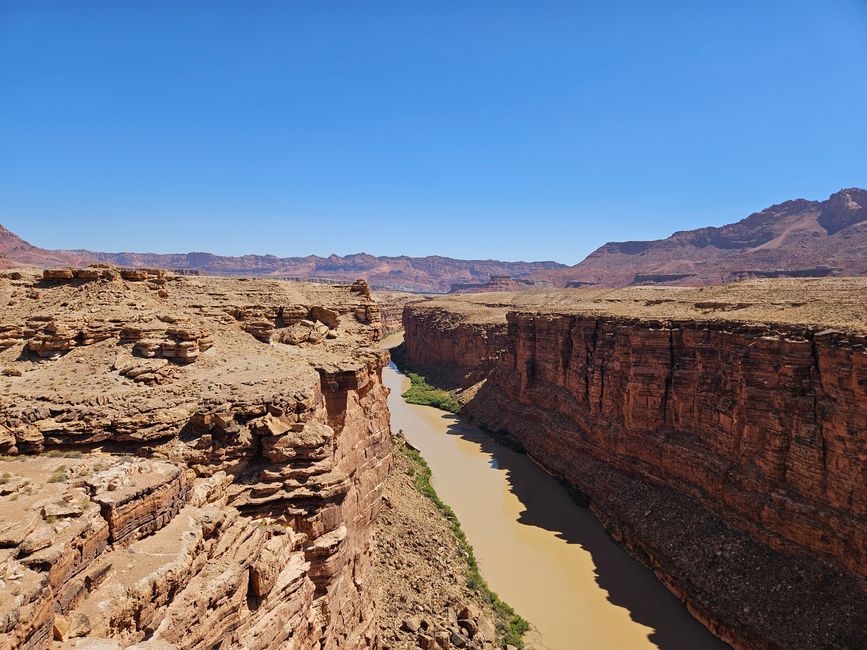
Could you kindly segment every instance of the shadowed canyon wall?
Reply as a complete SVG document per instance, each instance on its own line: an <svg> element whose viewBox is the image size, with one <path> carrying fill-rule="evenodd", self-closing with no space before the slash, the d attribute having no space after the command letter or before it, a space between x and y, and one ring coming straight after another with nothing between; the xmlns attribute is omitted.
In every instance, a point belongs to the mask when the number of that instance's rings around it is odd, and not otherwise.
<svg viewBox="0 0 867 650"><path fill-rule="evenodd" d="M403 312L404 344L408 362L413 366L424 369L432 381L448 387L466 387L486 378L498 365L511 344L505 323L489 323L481 324L464 322L459 316L444 309L427 309L422 306L408 305ZM399 356L403 352L398 349L395 353Z"/></svg>
<svg viewBox="0 0 867 650"><path fill-rule="evenodd" d="M406 364L444 383L466 387L464 414L493 432L517 440L537 462L581 492L605 526L657 572L703 622L728 641L740 647L827 647L852 647L863 632L864 583L867 576L867 445L867 356L864 335L789 325L751 325L719 320L659 320L573 313L508 312L503 320L466 318L458 309L410 304L404 312ZM787 623L796 610L838 628L823 637L816 624ZM855 599L853 616L831 623L844 598ZM800 591L802 600L778 593L781 587Z"/></svg>
<svg viewBox="0 0 867 650"><path fill-rule="evenodd" d="M400 331L402 328L402 315L404 306L409 303L422 301L426 299L424 295L404 292L388 291L373 291L372 296L378 306L380 311L381 331L383 336Z"/></svg>

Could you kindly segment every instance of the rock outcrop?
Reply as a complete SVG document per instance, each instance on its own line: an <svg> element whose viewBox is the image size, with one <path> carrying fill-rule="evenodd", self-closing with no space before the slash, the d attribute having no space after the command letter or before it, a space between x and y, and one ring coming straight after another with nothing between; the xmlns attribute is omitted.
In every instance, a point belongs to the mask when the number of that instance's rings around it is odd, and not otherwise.
<svg viewBox="0 0 867 650"><path fill-rule="evenodd" d="M360 285L331 287L280 282L181 277L163 272L99 269L0 279L0 369L0 572L0 648L94 647L177 648L358 648L378 645L371 583L372 526L379 509L381 487L392 461L388 413L380 372L389 355L374 348L380 332L379 310ZM283 337L279 334L306 322L323 336Z"/></svg>
<svg viewBox="0 0 867 650"><path fill-rule="evenodd" d="M515 309L494 294L476 299L445 299L408 306L404 313L405 357L409 365L466 389L462 413L527 450L539 463L577 489L606 527L659 575L715 633L739 647L855 647L867 632L865 586L867 582L867 348L867 288L855 281L801 283L800 315L811 309L818 322L773 307L799 292L795 284L761 282L705 292L698 290L546 294ZM752 317L735 320L730 311L759 315L762 310L782 317L771 323Z"/></svg>

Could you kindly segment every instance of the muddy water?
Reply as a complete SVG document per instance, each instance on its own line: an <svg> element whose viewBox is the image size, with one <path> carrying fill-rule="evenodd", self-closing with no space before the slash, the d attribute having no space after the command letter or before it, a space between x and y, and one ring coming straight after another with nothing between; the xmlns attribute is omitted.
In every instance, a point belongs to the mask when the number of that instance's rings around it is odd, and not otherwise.
<svg viewBox="0 0 867 650"><path fill-rule="evenodd" d="M644 567L611 541L591 512L574 504L560 485L529 458L498 445L476 428L447 413L428 407L406 404L400 396L409 386L409 380L393 366L384 370L384 380L392 391L389 400L393 430L402 430L407 439L419 449L431 467L435 490L455 511L468 538L474 548L484 576L492 589L534 625L527 645L554 650L660 648L674 650L728 648L688 614L683 605Z"/></svg>

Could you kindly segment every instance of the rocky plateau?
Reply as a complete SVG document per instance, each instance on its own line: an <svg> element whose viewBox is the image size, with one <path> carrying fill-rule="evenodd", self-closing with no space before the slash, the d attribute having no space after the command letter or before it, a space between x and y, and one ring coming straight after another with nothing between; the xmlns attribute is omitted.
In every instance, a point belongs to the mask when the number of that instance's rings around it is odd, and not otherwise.
<svg viewBox="0 0 867 650"><path fill-rule="evenodd" d="M342 648L379 647L372 575L373 529L392 458L389 416L380 371L389 354L377 349L381 317L365 282L334 287L270 281L185 277L157 270L104 267L6 272L0 278L0 540L0 648Z"/></svg>

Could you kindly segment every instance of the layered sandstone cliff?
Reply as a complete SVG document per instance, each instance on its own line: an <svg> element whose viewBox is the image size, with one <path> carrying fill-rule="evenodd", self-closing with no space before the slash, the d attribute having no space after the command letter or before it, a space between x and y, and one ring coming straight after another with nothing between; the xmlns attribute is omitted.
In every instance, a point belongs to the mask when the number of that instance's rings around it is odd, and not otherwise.
<svg viewBox="0 0 867 650"><path fill-rule="evenodd" d="M402 316L404 307L409 303L422 301L428 299L425 295L413 293L394 291L373 291L372 295L380 310L381 330L383 336L400 331L402 328Z"/></svg>
<svg viewBox="0 0 867 650"><path fill-rule="evenodd" d="M719 289L541 293L522 297L494 294L408 306L404 314L407 363L467 389L463 413L495 432L518 441L538 462L579 490L602 522L664 580L712 630L738 647L856 647L867 633L864 584L867 577L867 350L867 283L845 280L804 283L756 282Z"/></svg>
<svg viewBox="0 0 867 650"><path fill-rule="evenodd" d="M208 648L358 648L377 644L370 574L372 523L380 507L380 490L391 461L388 413L380 371L388 356L374 348L380 331L379 312L364 283L343 287L178 277L159 271L122 271L100 268L0 278L0 499L0 648L80 647L86 641L104 640L99 647Z"/></svg>

